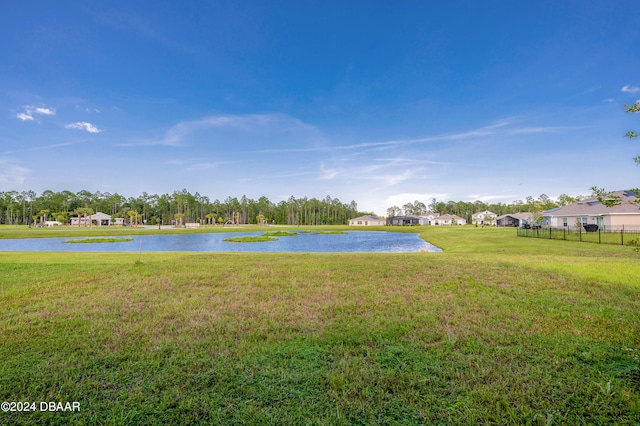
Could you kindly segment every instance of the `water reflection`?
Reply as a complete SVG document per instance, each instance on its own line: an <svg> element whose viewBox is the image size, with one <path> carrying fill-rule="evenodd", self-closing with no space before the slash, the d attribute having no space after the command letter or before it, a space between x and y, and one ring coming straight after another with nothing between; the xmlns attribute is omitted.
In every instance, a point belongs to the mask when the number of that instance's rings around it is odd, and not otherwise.
<svg viewBox="0 0 640 426"><path fill-rule="evenodd" d="M175 234L122 237L123 238L133 238L133 241L110 243L94 243L70 244L65 241L82 237L18 239L0 240L0 251L45 251L68 252L134 252L140 250L142 243L142 251L155 252L187 251L192 252L410 252L423 251L438 252L443 251L419 238L418 234L386 232L353 231L342 234L324 234L309 232L300 232L297 236L279 237L277 241L264 242L236 243L223 241L229 237L254 236L262 235L262 232L247 232L196 234Z"/></svg>

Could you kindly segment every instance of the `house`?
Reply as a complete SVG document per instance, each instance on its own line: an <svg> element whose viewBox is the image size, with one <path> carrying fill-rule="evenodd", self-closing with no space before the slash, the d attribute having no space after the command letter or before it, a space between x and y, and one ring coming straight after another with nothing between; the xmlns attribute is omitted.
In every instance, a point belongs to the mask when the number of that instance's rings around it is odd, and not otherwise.
<svg viewBox="0 0 640 426"><path fill-rule="evenodd" d="M419 224L422 225L432 225L434 220L441 215L438 214L440 213L427 213L419 216Z"/></svg>
<svg viewBox="0 0 640 426"><path fill-rule="evenodd" d="M456 215L443 215L437 217L433 220L432 224L436 226L441 226L462 225L466 225L466 220Z"/></svg>
<svg viewBox="0 0 640 426"><path fill-rule="evenodd" d="M554 228L580 228L586 225L597 225L599 230L616 231L625 228L623 227L640 229L640 199L631 191L622 190L614 192L609 195L619 197L620 204L612 207L608 207L603 204L596 198L589 198L568 205L543 212L544 221L544 225Z"/></svg>
<svg viewBox="0 0 640 426"><path fill-rule="evenodd" d="M356 218L350 219L349 224L351 226L381 226L385 225L385 220L386 219L371 215L361 216Z"/></svg>
<svg viewBox="0 0 640 426"><path fill-rule="evenodd" d="M533 214L529 212L522 212L520 213L514 213L502 215L496 218L496 222L497 226L505 227L510 226L519 227L523 227L528 224L531 224L533 220Z"/></svg>
<svg viewBox="0 0 640 426"><path fill-rule="evenodd" d="M490 211L482 211L484 212L479 212L472 215L472 223L475 225L485 225L496 226L496 219L497 215Z"/></svg>
<svg viewBox="0 0 640 426"><path fill-rule="evenodd" d="M98 226L107 226L111 225L111 216L101 212L98 212L85 218L84 216L76 217L71 218L71 225L80 226L88 226L94 223Z"/></svg>
<svg viewBox="0 0 640 426"><path fill-rule="evenodd" d="M390 225L401 225L399 226L408 225L420 225L420 217L416 216L409 215L405 216L397 216L391 217L387 219L387 224Z"/></svg>

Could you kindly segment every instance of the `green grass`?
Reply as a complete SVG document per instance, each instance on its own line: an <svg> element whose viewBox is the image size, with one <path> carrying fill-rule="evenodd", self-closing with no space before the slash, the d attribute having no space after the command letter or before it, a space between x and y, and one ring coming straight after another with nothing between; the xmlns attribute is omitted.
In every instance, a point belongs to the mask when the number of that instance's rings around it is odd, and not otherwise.
<svg viewBox="0 0 640 426"><path fill-rule="evenodd" d="M284 231L271 231L269 232L265 232L263 235L265 236L278 237L297 236L300 235L296 232Z"/></svg>
<svg viewBox="0 0 640 426"><path fill-rule="evenodd" d="M245 243L256 242L263 242L276 241L279 239L277 238L271 237L264 235L262 236L251 236L235 237L231 237L224 239L224 241L231 242Z"/></svg>
<svg viewBox="0 0 640 426"><path fill-rule="evenodd" d="M640 256L628 247L519 238L512 229L415 227L411 230L446 251L442 253L363 254L221 253L146 253L142 255L121 253L1 253L0 276L0 401L80 401L80 413L0 413L0 424L486 424L637 424L640 412Z"/></svg>
<svg viewBox="0 0 640 426"><path fill-rule="evenodd" d="M64 241L67 243L108 243L125 242L129 242L134 240L134 238L97 238L93 238L79 239L75 239Z"/></svg>

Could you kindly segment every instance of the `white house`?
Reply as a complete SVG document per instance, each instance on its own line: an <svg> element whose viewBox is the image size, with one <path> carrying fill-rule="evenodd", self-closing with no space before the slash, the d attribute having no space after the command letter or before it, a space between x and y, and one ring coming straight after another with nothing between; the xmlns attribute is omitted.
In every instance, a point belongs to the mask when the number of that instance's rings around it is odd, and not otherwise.
<svg viewBox="0 0 640 426"><path fill-rule="evenodd" d="M80 226L88 226L94 223L98 226L107 226L111 225L111 216L101 212L98 212L85 218L84 216L76 217L71 218L71 225Z"/></svg>
<svg viewBox="0 0 640 426"><path fill-rule="evenodd" d="M427 213L419 216L419 224L422 225L433 225L433 221L440 216L439 213Z"/></svg>
<svg viewBox="0 0 640 426"><path fill-rule="evenodd" d="M640 200L634 193L624 190L611 193L611 195L619 197L620 204L609 208L603 204L596 198L585 199L559 208L553 209L543 212L545 226L549 226L555 228L573 228L577 226L581 227L585 225L597 225L600 230L615 231L625 228L630 229L640 229Z"/></svg>
<svg viewBox="0 0 640 426"><path fill-rule="evenodd" d="M475 225L485 225L496 226L496 221L497 215L490 211L482 211L484 212L479 212L472 215L472 223Z"/></svg>
<svg viewBox="0 0 640 426"><path fill-rule="evenodd" d="M349 224L351 226L381 226L385 225L385 219L370 215L362 216L356 218L350 219Z"/></svg>
<svg viewBox="0 0 640 426"><path fill-rule="evenodd" d="M466 225L466 220L456 215L443 215L437 217L433 220L432 224L436 226L441 226L462 225Z"/></svg>

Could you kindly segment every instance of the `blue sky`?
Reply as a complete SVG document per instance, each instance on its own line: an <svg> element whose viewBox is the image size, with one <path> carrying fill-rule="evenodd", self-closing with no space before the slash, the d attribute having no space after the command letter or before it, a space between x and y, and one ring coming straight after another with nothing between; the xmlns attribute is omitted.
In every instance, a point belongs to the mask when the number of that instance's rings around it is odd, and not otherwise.
<svg viewBox="0 0 640 426"><path fill-rule="evenodd" d="M384 2L380 1L316 2L293 1L93 2L63 1L1 2L0 11L0 190L89 190L137 196L143 193L169 193L183 188L221 201L228 196L267 197L275 203L292 195L356 201L360 209L385 215L387 207L417 200L510 202L531 195L587 194L593 184L612 190L639 186L640 171L631 159L640 153L640 144L622 137L630 129L640 130L639 116L624 113L623 105L640 100L640 4L636 1L553 1L530 2L426 1Z"/></svg>

